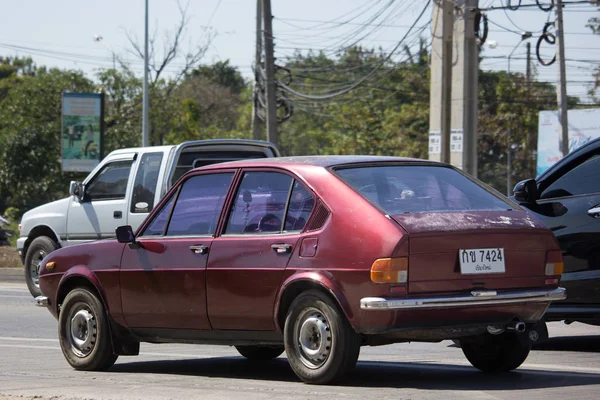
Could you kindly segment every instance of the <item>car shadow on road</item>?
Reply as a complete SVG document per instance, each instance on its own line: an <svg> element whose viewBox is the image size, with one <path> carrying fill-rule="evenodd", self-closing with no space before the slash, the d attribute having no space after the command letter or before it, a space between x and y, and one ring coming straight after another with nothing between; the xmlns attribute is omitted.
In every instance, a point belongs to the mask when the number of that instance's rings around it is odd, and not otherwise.
<svg viewBox="0 0 600 400"><path fill-rule="evenodd" d="M587 336L577 336L555 337L549 339L533 347L534 350L557 351L589 352L600 352L600 335L591 335Z"/></svg>
<svg viewBox="0 0 600 400"><path fill-rule="evenodd" d="M561 371L559 367L554 371L543 371L524 368L506 374L484 374L468 366L433 364L429 362L391 362L359 361L356 368L336 385L351 387L369 387L406 388L436 390L518 390L593 385L600 385L600 374ZM134 362L128 363L122 362L114 365L109 371L115 373L147 373L180 375L287 382L299 382L285 359L281 358L268 362L255 363L239 357L219 357L215 358Z"/></svg>

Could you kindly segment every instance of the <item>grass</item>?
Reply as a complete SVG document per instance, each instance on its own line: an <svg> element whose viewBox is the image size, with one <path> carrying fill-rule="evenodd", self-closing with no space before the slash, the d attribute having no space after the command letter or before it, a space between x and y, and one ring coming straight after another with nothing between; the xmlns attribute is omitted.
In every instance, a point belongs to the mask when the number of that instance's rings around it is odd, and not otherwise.
<svg viewBox="0 0 600 400"><path fill-rule="evenodd" d="M17 251L15 247L3 246L0 249L0 268L21 268L23 267L19 256Z"/></svg>

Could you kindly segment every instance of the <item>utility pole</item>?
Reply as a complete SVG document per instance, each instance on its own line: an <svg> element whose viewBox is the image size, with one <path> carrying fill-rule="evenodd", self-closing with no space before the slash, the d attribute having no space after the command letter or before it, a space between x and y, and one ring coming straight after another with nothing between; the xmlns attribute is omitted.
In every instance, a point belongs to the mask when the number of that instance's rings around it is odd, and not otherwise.
<svg viewBox="0 0 600 400"><path fill-rule="evenodd" d="M445 163L450 163L450 148L452 105L452 60L454 9L454 3L450 0L440 0L443 2L442 11L442 71L441 84L442 88L441 123L441 161Z"/></svg>
<svg viewBox="0 0 600 400"><path fill-rule="evenodd" d="M271 4L271 0L262 0L262 4L264 31L263 36L264 40L266 86L266 103L267 107L266 114L266 118L267 140L277 146L279 145L278 135L277 118L276 93L276 84L274 74L274 57L272 23Z"/></svg>
<svg viewBox="0 0 600 400"><path fill-rule="evenodd" d="M562 142L561 149L563 157L567 155L569 151L568 111L567 98L566 77L565 54L564 28L563 17L563 0L556 0L556 4L555 8L556 12L556 32L557 58L559 69L559 89L557 92L557 99L559 111L559 117L560 121Z"/></svg>
<svg viewBox="0 0 600 400"><path fill-rule="evenodd" d="M475 32L478 27L475 26L475 14L472 10L478 9L478 0L467 0L463 8L464 46L462 50L463 66L463 109L462 123L463 127L463 136L462 163L464 171L474 177L477 177L478 164L477 153L478 90L479 54L479 44L475 36Z"/></svg>
<svg viewBox="0 0 600 400"><path fill-rule="evenodd" d="M253 139L258 140L262 138L262 125L258 113L257 97L259 95L258 81L260 80L261 68L262 44L262 0L256 0L256 33L255 56L254 68L255 74L255 78L253 94L252 124Z"/></svg>
<svg viewBox="0 0 600 400"><path fill-rule="evenodd" d="M527 41L526 46L527 55L526 58L527 62L526 69L526 76L527 82L531 82L531 43Z"/></svg>
<svg viewBox="0 0 600 400"><path fill-rule="evenodd" d="M143 93L143 105L142 128L142 146L145 147L149 146L149 100L148 85L149 53L148 55L149 49L148 41L149 43L148 30L148 0L145 0L145 33L144 42L145 40L144 49L144 70Z"/></svg>

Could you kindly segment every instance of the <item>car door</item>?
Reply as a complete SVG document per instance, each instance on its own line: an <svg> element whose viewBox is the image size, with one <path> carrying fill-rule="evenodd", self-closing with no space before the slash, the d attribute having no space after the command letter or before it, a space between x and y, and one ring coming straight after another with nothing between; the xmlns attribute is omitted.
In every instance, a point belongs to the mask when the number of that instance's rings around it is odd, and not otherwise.
<svg viewBox="0 0 600 400"><path fill-rule="evenodd" d="M225 221L222 235L214 240L209 257L207 272L207 303L210 322L213 329L234 330L274 330L273 311L277 292L282 280L283 274L291 255L296 249L300 236L314 205L314 199L309 190L291 176L281 172L267 171L244 171Z"/></svg>
<svg viewBox="0 0 600 400"><path fill-rule="evenodd" d="M134 160L135 153L119 155L108 161L85 185L85 194L82 200L73 197L68 208L67 223L67 241L69 245L106 238L115 237L115 230L117 226L126 224L127 211L128 185Z"/></svg>
<svg viewBox="0 0 600 400"><path fill-rule="evenodd" d="M600 303L600 152L595 152L571 161L565 168L561 168L561 172L547 181L540 182L541 195L534 210L554 233L557 238L563 253L565 271L561 280L561 285L567 288L568 297L565 303Z"/></svg>
<svg viewBox="0 0 600 400"><path fill-rule="evenodd" d="M154 214L149 223L143 225L137 239L140 244L126 247L122 257L120 277L123 315L128 326L133 328L210 329L206 309L206 268L208 255L211 251L214 235L235 171L229 170L189 176L162 204L161 208Z"/></svg>

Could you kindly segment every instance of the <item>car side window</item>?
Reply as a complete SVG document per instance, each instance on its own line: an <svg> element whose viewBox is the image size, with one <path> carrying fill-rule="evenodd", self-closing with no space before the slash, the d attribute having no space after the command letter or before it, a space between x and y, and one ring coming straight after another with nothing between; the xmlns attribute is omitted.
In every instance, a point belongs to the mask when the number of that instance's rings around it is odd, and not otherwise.
<svg viewBox="0 0 600 400"><path fill-rule="evenodd" d="M85 192L86 198L91 201L104 200L117 200L125 198L126 190L132 164L133 160L119 161L109 163L105 165L86 187Z"/></svg>
<svg viewBox="0 0 600 400"><path fill-rule="evenodd" d="M160 167L163 157L163 152L159 153L146 153L141 157L134 184L133 189L130 211L133 213L149 213L153 208Z"/></svg>
<svg viewBox="0 0 600 400"><path fill-rule="evenodd" d="M233 173L216 173L211 174L192 176L183 183L176 201L173 210L167 230L167 236L184 235L213 235L230 185L233 177Z"/></svg>
<svg viewBox="0 0 600 400"><path fill-rule="evenodd" d="M547 188L543 192L540 198L544 199L596 193L600 193L600 155L597 154L570 170L560 177Z"/></svg>
<svg viewBox="0 0 600 400"><path fill-rule="evenodd" d="M285 223L284 231L289 232L302 231L312 212L315 202L314 198L309 190L303 185L297 181L295 181L289 202Z"/></svg>
<svg viewBox="0 0 600 400"><path fill-rule="evenodd" d="M239 187L230 212L226 228L224 234L231 234L281 233L283 228L283 221L285 214L285 210L292 186L293 178L285 174L274 172L245 172Z"/></svg>
<svg viewBox="0 0 600 400"><path fill-rule="evenodd" d="M176 197L176 193L174 193L169 200L163 207L154 217L151 223L147 227L144 231L141 236L160 236L164 235L171 211L173 207L174 201Z"/></svg>

